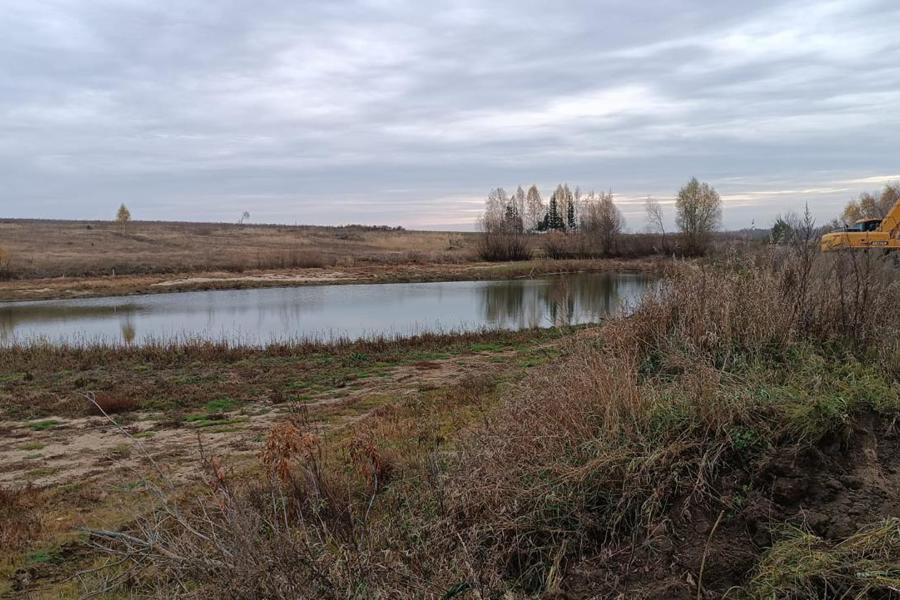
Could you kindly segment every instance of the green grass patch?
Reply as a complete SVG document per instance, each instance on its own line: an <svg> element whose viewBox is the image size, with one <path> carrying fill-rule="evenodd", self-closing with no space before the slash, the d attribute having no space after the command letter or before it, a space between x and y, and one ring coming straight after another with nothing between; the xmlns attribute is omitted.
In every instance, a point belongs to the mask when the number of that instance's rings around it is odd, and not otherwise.
<svg viewBox="0 0 900 600"><path fill-rule="evenodd" d="M0 374L0 383L11 383L20 382L25 380L26 374L24 373L10 373L6 374Z"/></svg>
<svg viewBox="0 0 900 600"><path fill-rule="evenodd" d="M28 427L34 431L44 431L53 429L59 425L59 422L54 420L43 420L40 421L29 423Z"/></svg>
<svg viewBox="0 0 900 600"><path fill-rule="evenodd" d="M63 562L63 557L58 548L52 548L50 549L43 549L32 552L26 556L26 563L30 565L47 564L59 564Z"/></svg>
<svg viewBox="0 0 900 600"><path fill-rule="evenodd" d="M205 409L208 413L217 414L228 412L236 408L237 402L231 398L226 397L213 400L206 403Z"/></svg>

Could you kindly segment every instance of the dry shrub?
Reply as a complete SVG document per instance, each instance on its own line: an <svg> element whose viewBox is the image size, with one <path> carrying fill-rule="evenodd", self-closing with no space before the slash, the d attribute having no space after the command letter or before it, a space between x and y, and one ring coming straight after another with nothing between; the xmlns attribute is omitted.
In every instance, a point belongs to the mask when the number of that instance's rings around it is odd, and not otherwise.
<svg viewBox="0 0 900 600"><path fill-rule="evenodd" d="M92 395L92 401L88 407L89 414L93 415L114 414L134 411L140 408L139 403L135 397L119 393L103 392L99 392Z"/></svg>
<svg viewBox="0 0 900 600"><path fill-rule="evenodd" d="M314 471L318 471L318 467L321 461L321 443L318 437L314 434L302 431L298 425L290 421L276 424L270 431L264 448L261 455L262 462L266 465L270 472L284 483L288 483L293 479L294 469L298 466L311 466Z"/></svg>
<svg viewBox="0 0 900 600"><path fill-rule="evenodd" d="M349 444L348 451L351 462L358 472L370 485L370 489L373 494L382 486L387 484L395 468L395 461L380 448L371 430L357 433Z"/></svg>
<svg viewBox="0 0 900 600"><path fill-rule="evenodd" d="M515 261L528 260L531 256L531 251L529 247L527 236L523 234L500 232L485 232L481 235L478 245L478 255L482 260L495 262L502 261Z"/></svg>
<svg viewBox="0 0 900 600"><path fill-rule="evenodd" d="M580 253L576 240L577 236L564 234L559 232L551 232L543 235L541 241L541 247L545 258L554 259L567 259L579 257Z"/></svg>
<svg viewBox="0 0 900 600"><path fill-rule="evenodd" d="M646 233L641 234L635 233L633 234L623 234L619 237L617 247L617 255L623 257L628 257L632 258L649 256L661 254L669 254L675 250L675 243L666 236L660 234Z"/></svg>

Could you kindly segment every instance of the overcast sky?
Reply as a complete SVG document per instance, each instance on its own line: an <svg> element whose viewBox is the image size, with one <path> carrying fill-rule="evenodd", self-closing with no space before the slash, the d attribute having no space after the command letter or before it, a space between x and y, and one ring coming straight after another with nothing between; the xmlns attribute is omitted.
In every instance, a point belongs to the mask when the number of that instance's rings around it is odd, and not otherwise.
<svg viewBox="0 0 900 600"><path fill-rule="evenodd" d="M471 228L489 189L535 183L548 194L558 182L615 192L632 231L644 228L643 200L648 194L667 201L691 175L710 182L723 194L726 227L768 226L776 214L808 204L821 221L834 216L848 199L900 177L900 8L897 0L821 2L599 1L538 1L322 0L3 0L0 9L0 217L112 218L120 201L139 219L236 221L246 209L254 222L395 224L424 228Z"/></svg>

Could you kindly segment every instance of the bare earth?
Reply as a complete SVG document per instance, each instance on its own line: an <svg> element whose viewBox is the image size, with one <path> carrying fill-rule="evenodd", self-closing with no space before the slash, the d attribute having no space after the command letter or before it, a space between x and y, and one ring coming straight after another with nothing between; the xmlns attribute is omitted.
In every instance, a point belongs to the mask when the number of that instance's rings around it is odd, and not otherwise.
<svg viewBox="0 0 900 600"><path fill-rule="evenodd" d="M55 422L53 427L42 431L33 429L34 421L0 421L0 431L4 432L0 445L0 485L27 482L39 486L58 485L96 480L109 481L114 472L126 476L146 472L151 457L158 465L164 465L167 477L177 483L191 479L202 465L199 457L201 446L208 455L228 456L230 464L257 455L265 433L293 408L268 402L256 402L217 416L222 425L206 424L201 427L171 423L163 413L138 413L124 426L114 425L115 417L106 418L102 416L74 418L53 417L43 420ZM388 399L393 402L420 390L454 384L472 373L498 368L496 358L511 352L459 356L448 360L430 361L397 367L384 375L351 384L338 395L328 392L312 397L305 405L308 418L324 431L358 420Z"/></svg>

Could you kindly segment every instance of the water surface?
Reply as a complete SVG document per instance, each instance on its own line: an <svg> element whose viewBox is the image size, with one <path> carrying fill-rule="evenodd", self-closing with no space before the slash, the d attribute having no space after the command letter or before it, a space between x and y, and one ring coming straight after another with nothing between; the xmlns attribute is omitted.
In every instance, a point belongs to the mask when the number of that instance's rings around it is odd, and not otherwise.
<svg viewBox="0 0 900 600"><path fill-rule="evenodd" d="M123 297L6 303L0 305L0 342L46 340L55 343L121 342L139 344L151 341L195 339L220 340L251 344L298 339L357 339L379 335L400 336L418 333L561 326L594 322L637 301L650 280L645 275L624 273L580 273L530 279L358 285L331 285L194 292Z"/></svg>

